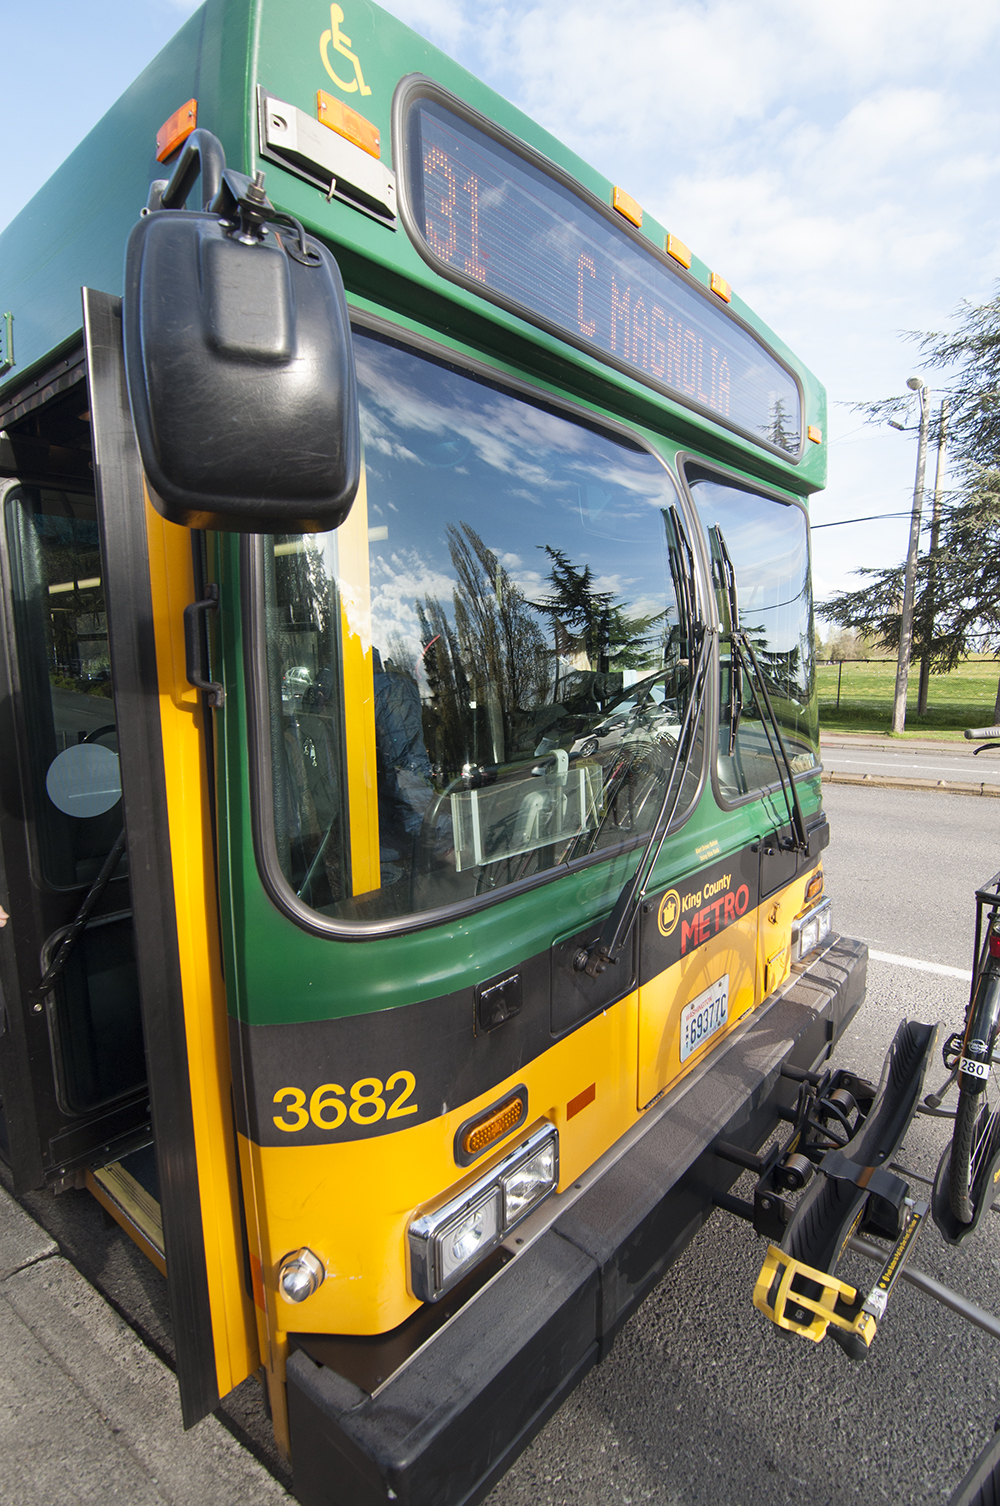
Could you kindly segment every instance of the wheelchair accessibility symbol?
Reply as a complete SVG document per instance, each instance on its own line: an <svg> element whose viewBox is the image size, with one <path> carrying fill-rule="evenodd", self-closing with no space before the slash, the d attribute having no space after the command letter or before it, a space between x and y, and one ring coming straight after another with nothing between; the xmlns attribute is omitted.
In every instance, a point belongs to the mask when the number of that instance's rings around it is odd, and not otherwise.
<svg viewBox="0 0 1000 1506"><path fill-rule="evenodd" d="M347 93L359 91L361 96L371 95L372 90L365 84L359 59L351 49L351 39L340 30L340 23L345 19L344 12L340 5L335 3L330 5L331 28L322 32L320 39L320 53L325 68L329 76L340 89ZM331 43L334 50L349 62L353 67L354 77L346 83L333 68L330 56Z"/></svg>

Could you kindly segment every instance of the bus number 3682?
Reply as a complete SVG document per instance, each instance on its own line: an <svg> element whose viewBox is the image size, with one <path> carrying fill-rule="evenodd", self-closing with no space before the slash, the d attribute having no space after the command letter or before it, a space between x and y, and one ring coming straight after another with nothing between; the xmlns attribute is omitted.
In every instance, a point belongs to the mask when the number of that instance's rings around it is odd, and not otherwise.
<svg viewBox="0 0 1000 1506"><path fill-rule="evenodd" d="M315 1088L307 1100L305 1090L293 1086L283 1087L274 1094L273 1103L284 1105L282 1114L273 1116L273 1122L278 1129L288 1133L302 1131L311 1123L321 1130L333 1131L342 1126L348 1118L359 1125L371 1125L382 1119L400 1118L418 1112L418 1104L407 1102L417 1086L414 1075L410 1071L400 1070L393 1073L384 1084L381 1079L370 1077L360 1078L347 1090L337 1083L325 1083ZM387 1095L392 1094L395 1089L395 1094L387 1104ZM345 1101L349 1095L350 1105Z"/></svg>

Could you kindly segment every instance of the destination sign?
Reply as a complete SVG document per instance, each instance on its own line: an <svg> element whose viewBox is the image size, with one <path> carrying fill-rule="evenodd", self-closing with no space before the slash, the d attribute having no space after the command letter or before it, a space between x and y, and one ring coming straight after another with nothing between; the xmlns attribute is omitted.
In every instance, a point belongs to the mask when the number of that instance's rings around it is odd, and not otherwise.
<svg viewBox="0 0 1000 1506"><path fill-rule="evenodd" d="M786 368L709 293L704 293L558 177L486 134L436 100L417 97L409 110L406 184L413 218L425 249L440 270L585 350L590 350L656 388L792 455L800 453L801 405L798 386Z"/></svg>

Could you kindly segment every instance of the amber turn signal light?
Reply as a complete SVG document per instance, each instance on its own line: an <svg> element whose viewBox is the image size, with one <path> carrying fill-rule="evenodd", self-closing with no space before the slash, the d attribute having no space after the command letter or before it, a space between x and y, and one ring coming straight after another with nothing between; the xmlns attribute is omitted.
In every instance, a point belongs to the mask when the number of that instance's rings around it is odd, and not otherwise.
<svg viewBox="0 0 1000 1506"><path fill-rule="evenodd" d="M615 210L637 227L641 227L643 216L643 210L636 200L622 189L615 185L613 192L612 205Z"/></svg>
<svg viewBox="0 0 1000 1506"><path fill-rule="evenodd" d="M686 269L690 269L692 261L692 254L688 246L676 235L668 233L666 237L665 250L669 255Z"/></svg>
<svg viewBox="0 0 1000 1506"><path fill-rule="evenodd" d="M380 159L380 134L378 128L364 117L323 90L317 90L317 116L319 121L376 159Z"/></svg>
<svg viewBox="0 0 1000 1506"><path fill-rule="evenodd" d="M504 1100L485 1115L471 1122L465 1129L461 1138L461 1149L465 1157L476 1158L492 1145L503 1138L523 1122L526 1114L526 1093L522 1090Z"/></svg>
<svg viewBox="0 0 1000 1506"><path fill-rule="evenodd" d="M165 162L182 144L195 129L197 124L197 100L192 98L171 115L158 131L156 137L156 161Z"/></svg>

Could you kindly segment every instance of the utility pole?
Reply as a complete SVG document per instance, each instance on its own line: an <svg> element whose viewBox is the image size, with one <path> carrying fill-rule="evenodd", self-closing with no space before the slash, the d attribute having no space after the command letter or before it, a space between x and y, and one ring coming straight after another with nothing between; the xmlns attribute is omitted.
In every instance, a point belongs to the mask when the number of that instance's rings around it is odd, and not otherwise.
<svg viewBox="0 0 1000 1506"><path fill-rule="evenodd" d="M901 734L905 727L907 689L912 640L915 575L920 533L927 445L929 410L929 391L919 378L910 377L906 385L917 393L920 406L920 420L917 462L912 506L910 536L906 562L892 728L893 734Z"/></svg>
<svg viewBox="0 0 1000 1506"><path fill-rule="evenodd" d="M948 398L943 398L940 406L937 430L937 453L930 539L930 558L927 568L927 583L924 597L923 610L925 644L921 657L918 702L918 715L924 715L927 709L930 667L930 654L929 643L933 633L936 605L934 598L936 568L933 555L939 544L941 514L940 509L941 483L946 441L949 402Z"/></svg>

